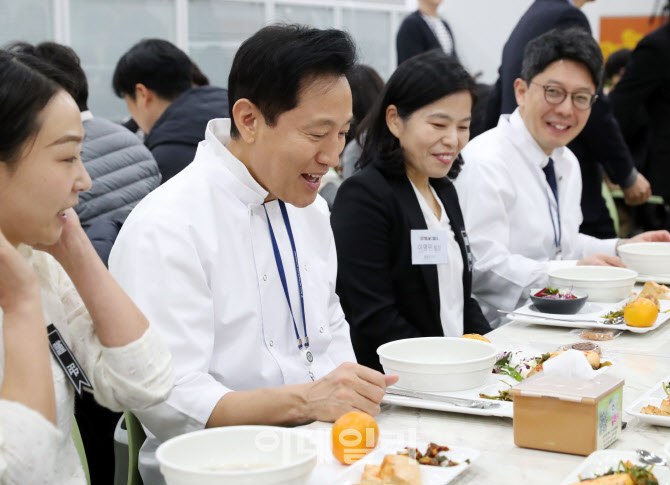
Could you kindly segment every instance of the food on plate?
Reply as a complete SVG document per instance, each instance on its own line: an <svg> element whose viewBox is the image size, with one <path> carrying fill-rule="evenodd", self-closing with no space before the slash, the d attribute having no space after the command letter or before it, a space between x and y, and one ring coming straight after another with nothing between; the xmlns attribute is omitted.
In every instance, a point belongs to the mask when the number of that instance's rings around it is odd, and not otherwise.
<svg viewBox="0 0 670 485"><path fill-rule="evenodd" d="M524 351L506 351L498 355L492 371L495 374L507 375L520 382L529 375L529 374L542 360L544 356L539 357Z"/></svg>
<svg viewBox="0 0 670 485"><path fill-rule="evenodd" d="M653 302L646 298L638 298L627 304L624 309L624 320L627 325L634 327L649 327L653 326L657 318L659 310Z"/></svg>
<svg viewBox="0 0 670 485"><path fill-rule="evenodd" d="M403 450L398 452L398 455L406 455L418 461L420 465L447 467L457 466L460 464L451 460L444 453L451 450L446 446L430 443L427 448L426 452L423 454L415 448L407 447ZM469 463L469 459L465 461Z"/></svg>
<svg viewBox="0 0 670 485"><path fill-rule="evenodd" d="M593 351L584 351L583 353L586 358L593 369L596 370L608 366L612 366L611 362L607 361L602 361L600 356L597 352ZM543 355L543 360L528 374L528 378L529 377L543 370L543 363L565 352L567 350L561 350L552 353ZM545 359L544 357L548 355Z"/></svg>
<svg viewBox="0 0 670 485"><path fill-rule="evenodd" d="M649 405L642 408L640 412L646 414L662 416L666 416L670 417L670 381L668 384L662 383L662 386L665 392L668 397L662 401L660 407Z"/></svg>
<svg viewBox="0 0 670 485"><path fill-rule="evenodd" d="M355 411L346 414L337 419L333 425L331 433L333 454L341 463L349 465L360 459L373 450L377 444L379 432L378 426L373 417L366 413Z"/></svg>
<svg viewBox="0 0 670 485"><path fill-rule="evenodd" d="M619 310L609 312L602 317L607 320L604 324L619 324L624 323L624 308Z"/></svg>
<svg viewBox="0 0 670 485"><path fill-rule="evenodd" d="M657 310L661 311L660 310L660 303L657 297L653 295L648 295L644 296L640 296L637 298L644 298L651 301L656 306Z"/></svg>
<svg viewBox="0 0 670 485"><path fill-rule="evenodd" d="M638 297L643 297L652 296L659 300L670 300L670 288L653 282L646 282L643 287Z"/></svg>
<svg viewBox="0 0 670 485"><path fill-rule="evenodd" d="M599 356L603 356L600 348L598 345L591 342L577 342L579 343L572 344L569 348L571 349L585 352L586 351L591 351L596 352Z"/></svg>
<svg viewBox="0 0 670 485"><path fill-rule="evenodd" d="M490 340L483 336L479 334L465 334L460 338L466 338L471 339L478 340L490 343Z"/></svg>
<svg viewBox="0 0 670 485"><path fill-rule="evenodd" d="M597 341L601 341L612 340L615 336L614 330L602 330L586 329L581 331L579 335L583 338L588 340Z"/></svg>
<svg viewBox="0 0 670 485"><path fill-rule="evenodd" d="M653 465L646 466L634 465L629 461L624 462L620 461L616 469L612 468L603 474L591 479L584 479L580 476L580 481L571 485L659 485L658 479L652 474Z"/></svg>
<svg viewBox="0 0 670 485"><path fill-rule="evenodd" d="M418 462L412 458L406 455L386 455L381 466L373 465L366 465L360 481L359 485L422 485L420 470Z"/></svg>
<svg viewBox="0 0 670 485"><path fill-rule="evenodd" d="M573 299L579 298L572 293L572 288L568 289L562 289L546 287L534 294L533 296L541 298L566 300Z"/></svg>
<svg viewBox="0 0 670 485"><path fill-rule="evenodd" d="M492 395L488 395L484 393L480 393L478 397L485 399L497 400L510 402L514 401L509 389L504 390L499 390L497 396Z"/></svg>

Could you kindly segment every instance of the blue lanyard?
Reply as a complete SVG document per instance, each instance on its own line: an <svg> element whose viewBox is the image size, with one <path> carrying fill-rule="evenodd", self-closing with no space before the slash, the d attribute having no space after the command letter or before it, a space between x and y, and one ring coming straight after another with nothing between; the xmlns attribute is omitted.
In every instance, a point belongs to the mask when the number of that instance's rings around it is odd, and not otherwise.
<svg viewBox="0 0 670 485"><path fill-rule="evenodd" d="M558 232L554 221L553 212L551 206L551 201L549 196L547 193L547 198L550 216L551 221L554 234L554 240L555 246L560 253L561 251L562 229L561 225L560 214L560 208L558 199L556 199L557 211L556 217L557 217L558 228Z"/></svg>
<svg viewBox="0 0 670 485"><path fill-rule="evenodd" d="M292 309L291 303L288 290L285 272L275 236L269 218L265 204L263 204L267 220L273 248L274 255L280 277L291 315L298 345L299 350L303 350L303 344L299 334ZM278 200L279 204L287 231L293 253L300 297L305 338L304 348L309 349L309 341L307 333L302 284L299 270L299 266L297 253L289 218L284 201ZM310 364L313 358L311 352L307 352L305 357Z"/></svg>

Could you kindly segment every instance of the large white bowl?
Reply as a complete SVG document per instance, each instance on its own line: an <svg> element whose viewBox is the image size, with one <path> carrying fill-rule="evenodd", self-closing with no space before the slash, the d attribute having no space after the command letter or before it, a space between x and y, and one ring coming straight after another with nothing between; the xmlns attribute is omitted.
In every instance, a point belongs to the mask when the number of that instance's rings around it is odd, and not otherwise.
<svg viewBox="0 0 670 485"><path fill-rule="evenodd" d="M424 337L393 341L378 347L377 352L385 373L399 375L398 387L416 391L459 391L482 386L492 370L496 360L496 349L492 344L477 340L453 337Z"/></svg>
<svg viewBox="0 0 670 485"><path fill-rule="evenodd" d="M305 485L315 465L317 456L315 443L292 429L267 426L233 426L229 427L207 429L186 434L173 438L160 445L156 453L161 472L169 485Z"/></svg>
<svg viewBox="0 0 670 485"><path fill-rule="evenodd" d="M639 243L630 243L619 246L618 252L625 265L629 268L643 275L670 275L670 242L641 242Z"/></svg>
<svg viewBox="0 0 670 485"><path fill-rule="evenodd" d="M604 302L617 302L629 296L636 281L638 273L630 269L608 266L575 266L554 269L549 272L549 286L553 287L570 288L587 292L589 301Z"/></svg>

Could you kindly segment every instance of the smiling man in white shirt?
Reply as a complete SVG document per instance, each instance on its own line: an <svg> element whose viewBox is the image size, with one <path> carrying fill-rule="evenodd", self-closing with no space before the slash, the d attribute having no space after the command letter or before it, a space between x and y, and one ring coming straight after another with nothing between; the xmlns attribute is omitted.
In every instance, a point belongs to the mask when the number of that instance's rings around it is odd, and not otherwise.
<svg viewBox="0 0 670 485"><path fill-rule="evenodd" d="M577 29L551 31L530 42L525 52L521 75L514 85L518 108L510 115L501 116L498 126L472 140L462 152L465 166L456 184L475 262L473 273L473 292L493 327L502 323L495 310L513 310L528 300L528 288L547 285L549 271L555 267L578 264L624 266L615 253L621 239L601 240L579 233L582 216L580 205L581 179L578 161L566 145L580 133L588 119L602 75L602 55L597 44L589 34ZM637 236L627 241L670 241L670 232L654 231Z"/></svg>
<svg viewBox="0 0 670 485"><path fill-rule="evenodd" d="M347 326L335 289L336 253L325 200L316 197L321 178L338 160L352 116L351 92L345 75L354 64L355 50L350 38L342 31L309 29L296 26L272 26L263 28L242 44L234 60L228 83L232 119L211 119L192 164L145 199L126 221L110 257L110 270L163 336L174 354L175 386L167 401L137 414L150 433L140 455L140 470L147 485L162 483L153 452L160 442L179 434L203 428L240 424L300 425L314 420L333 421L350 410L361 410L376 416L387 385L398 379L356 364Z"/></svg>

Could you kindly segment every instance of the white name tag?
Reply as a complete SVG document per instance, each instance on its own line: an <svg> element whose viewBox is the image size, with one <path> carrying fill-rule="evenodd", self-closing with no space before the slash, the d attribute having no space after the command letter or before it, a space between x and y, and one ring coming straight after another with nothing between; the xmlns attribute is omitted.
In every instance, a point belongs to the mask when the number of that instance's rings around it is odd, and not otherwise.
<svg viewBox="0 0 670 485"><path fill-rule="evenodd" d="M443 264L448 263L447 244L447 231L441 230L411 230L412 260L412 265L439 264Z"/></svg>

